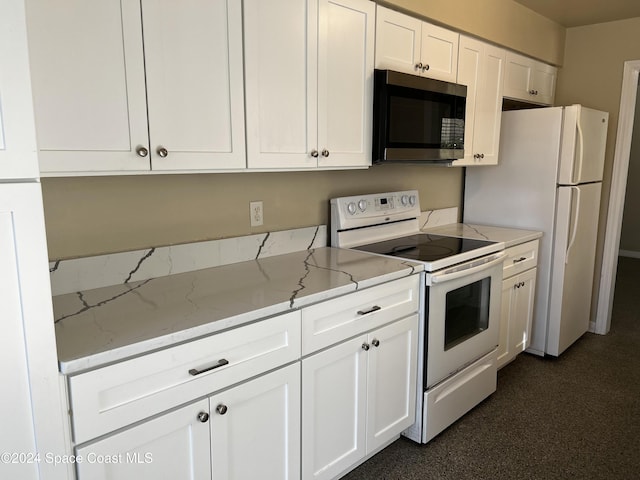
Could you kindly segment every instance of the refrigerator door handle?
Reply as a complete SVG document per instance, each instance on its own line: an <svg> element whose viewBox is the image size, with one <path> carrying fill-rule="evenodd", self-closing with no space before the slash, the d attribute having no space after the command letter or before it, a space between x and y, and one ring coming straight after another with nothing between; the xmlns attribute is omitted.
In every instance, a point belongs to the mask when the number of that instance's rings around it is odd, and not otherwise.
<svg viewBox="0 0 640 480"><path fill-rule="evenodd" d="M571 189L577 191L577 198L574 218L572 228L570 239L567 248L565 258L565 264L569 263L569 254L572 247L575 241L577 231L579 215L580 205L580 188L572 186ZM573 193L571 199L573 204Z"/></svg>
<svg viewBox="0 0 640 480"><path fill-rule="evenodd" d="M580 120L580 115L577 119L576 125L578 136L579 149L580 151L579 156L577 159L577 175L573 183L581 183L582 170L584 155L584 136L583 131Z"/></svg>

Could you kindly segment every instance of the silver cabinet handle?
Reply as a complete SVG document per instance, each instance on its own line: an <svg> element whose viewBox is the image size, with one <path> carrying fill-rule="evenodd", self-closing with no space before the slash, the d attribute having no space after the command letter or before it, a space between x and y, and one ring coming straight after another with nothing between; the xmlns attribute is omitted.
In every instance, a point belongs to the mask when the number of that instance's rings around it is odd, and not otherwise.
<svg viewBox="0 0 640 480"><path fill-rule="evenodd" d="M376 305L366 310L361 310L357 311L357 314L360 315L366 315L372 313L376 311L381 310L381 307Z"/></svg>
<svg viewBox="0 0 640 480"><path fill-rule="evenodd" d="M513 263L519 263L528 259L525 257L521 257L517 259L515 259L514 258Z"/></svg>
<svg viewBox="0 0 640 480"><path fill-rule="evenodd" d="M367 343L363 343L362 345L362 349L366 351L368 351L370 349L370 345Z"/></svg>
<svg viewBox="0 0 640 480"><path fill-rule="evenodd" d="M156 151L158 155L162 158L164 158L168 156L168 150L165 148L161 146L159 146Z"/></svg>
<svg viewBox="0 0 640 480"><path fill-rule="evenodd" d="M197 416L197 418L200 422L205 423L207 422L209 418L209 414L206 412L199 412Z"/></svg>
<svg viewBox="0 0 640 480"><path fill-rule="evenodd" d="M223 404L219 404L216 408L217 413L221 415L225 415L227 413L228 409L228 407L227 406Z"/></svg>
<svg viewBox="0 0 640 480"><path fill-rule="evenodd" d="M423 65L420 61L419 63L415 65L415 69L417 70L421 70L423 69Z"/></svg>
<svg viewBox="0 0 640 480"><path fill-rule="evenodd" d="M484 154L482 152L480 155L479 153L479 158L482 159L484 158Z"/></svg>
<svg viewBox="0 0 640 480"><path fill-rule="evenodd" d="M424 72L429 70L430 68L429 64L425 64L422 68L423 73Z"/></svg>
<svg viewBox="0 0 640 480"><path fill-rule="evenodd" d="M210 367L200 370L193 368L195 369L191 369L187 372L191 375L194 376L219 368L228 364L229 364L229 361L223 358L219 360L216 364Z"/></svg>
<svg viewBox="0 0 640 480"><path fill-rule="evenodd" d="M323 157L329 157L330 152L326 149L323 149L321 153Z"/></svg>
<svg viewBox="0 0 640 480"><path fill-rule="evenodd" d="M379 347L380 343L381 342L377 339L373 339L375 340L371 340L373 341L371 342L374 347Z"/></svg>
<svg viewBox="0 0 640 480"><path fill-rule="evenodd" d="M313 158L317 158L319 156L319 152L315 149L311 150L310 154Z"/></svg>
<svg viewBox="0 0 640 480"><path fill-rule="evenodd" d="M138 156L142 157L146 157L148 154L149 153L147 148L143 146L139 146L136 148L136 152Z"/></svg>

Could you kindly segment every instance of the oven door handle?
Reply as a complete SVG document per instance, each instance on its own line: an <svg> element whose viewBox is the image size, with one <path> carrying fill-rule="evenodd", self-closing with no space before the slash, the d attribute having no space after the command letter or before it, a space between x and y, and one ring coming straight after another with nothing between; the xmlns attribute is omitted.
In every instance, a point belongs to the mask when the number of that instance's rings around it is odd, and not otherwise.
<svg viewBox="0 0 640 480"><path fill-rule="evenodd" d="M479 263L479 261L474 261L448 269L440 273L436 273L431 276L431 283L436 284L442 283L453 280L472 274L491 268L496 265L503 262L506 256L506 252L500 252L485 258Z"/></svg>

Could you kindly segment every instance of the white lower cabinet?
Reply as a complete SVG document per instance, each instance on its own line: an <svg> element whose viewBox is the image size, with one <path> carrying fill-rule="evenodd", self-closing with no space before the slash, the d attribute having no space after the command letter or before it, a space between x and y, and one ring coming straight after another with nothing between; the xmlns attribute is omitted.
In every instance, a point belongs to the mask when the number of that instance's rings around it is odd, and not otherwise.
<svg viewBox="0 0 640 480"><path fill-rule="evenodd" d="M512 247L507 250L507 257L504 263L504 279L502 285L502 298L499 343L497 357L497 367L501 368L511 361L528 347L530 343L536 285L538 240Z"/></svg>
<svg viewBox="0 0 640 480"><path fill-rule="evenodd" d="M83 460L77 464L78 480L138 480L167 478L190 480L211 480L210 444L208 424L201 421L198 417L203 413L208 415L209 403L206 398L187 406L163 415L89 445L76 449L76 455Z"/></svg>
<svg viewBox="0 0 640 480"><path fill-rule="evenodd" d="M300 364L299 362L210 397L210 413L212 479L217 480L294 480L300 478Z"/></svg>
<svg viewBox="0 0 640 480"><path fill-rule="evenodd" d="M93 443L77 448L76 453L82 460L77 469L79 480L134 480L163 478L186 480L242 480L265 479L294 480L300 477L299 449L300 423L300 364L296 363L257 378L230 389L157 417Z"/></svg>
<svg viewBox="0 0 640 480"><path fill-rule="evenodd" d="M359 336L304 359L302 363L302 478L319 480L333 478L351 469L367 456L387 444L414 422L415 408L416 366L418 316L414 315Z"/></svg>

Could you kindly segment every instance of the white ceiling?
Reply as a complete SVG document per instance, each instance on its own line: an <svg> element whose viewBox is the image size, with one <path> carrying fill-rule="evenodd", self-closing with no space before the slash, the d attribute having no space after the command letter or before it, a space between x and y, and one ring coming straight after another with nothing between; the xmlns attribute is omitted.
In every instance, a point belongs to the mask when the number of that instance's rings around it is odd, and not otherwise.
<svg viewBox="0 0 640 480"><path fill-rule="evenodd" d="M573 27L613 21L636 17L640 17L640 0L514 0L518 3L566 27Z"/></svg>

